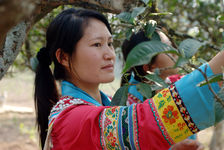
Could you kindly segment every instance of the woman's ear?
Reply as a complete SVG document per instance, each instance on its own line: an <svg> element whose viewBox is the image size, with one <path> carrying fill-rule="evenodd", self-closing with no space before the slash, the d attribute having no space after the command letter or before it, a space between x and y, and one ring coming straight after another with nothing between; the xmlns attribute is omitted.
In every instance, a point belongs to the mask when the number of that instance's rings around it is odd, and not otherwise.
<svg viewBox="0 0 224 150"><path fill-rule="evenodd" d="M147 71L154 72L154 69L157 67L153 64L151 65L147 64L145 64L143 65L143 69L146 73Z"/></svg>
<svg viewBox="0 0 224 150"><path fill-rule="evenodd" d="M55 54L56 56L57 61L62 65L65 67L69 67L69 58L68 54L64 52L59 48L60 49L57 49Z"/></svg>
<svg viewBox="0 0 224 150"><path fill-rule="evenodd" d="M143 66L143 70L146 71L144 72L151 71L149 65L150 64L144 64Z"/></svg>

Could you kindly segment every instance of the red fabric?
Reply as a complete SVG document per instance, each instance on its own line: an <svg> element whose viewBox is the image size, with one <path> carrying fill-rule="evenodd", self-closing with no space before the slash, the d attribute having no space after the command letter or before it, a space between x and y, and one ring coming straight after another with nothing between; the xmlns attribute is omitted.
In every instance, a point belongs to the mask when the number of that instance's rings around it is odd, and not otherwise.
<svg viewBox="0 0 224 150"><path fill-rule="evenodd" d="M55 122L53 126L52 135L51 133L53 144L54 146L52 150L88 150L97 149L95 150L101 149L100 142L99 137L100 139L99 118L100 112L106 107L100 107L85 105L80 105L78 106L71 106L62 112L58 117Z"/></svg>
<svg viewBox="0 0 224 150"><path fill-rule="evenodd" d="M176 75L172 75L168 77L167 77L170 81L172 85L174 83L183 77L183 75L177 74Z"/></svg>
<svg viewBox="0 0 224 150"><path fill-rule="evenodd" d="M164 138L156 122L150 107L149 104L148 100L147 100L142 103L137 105L137 113L138 121L139 141L141 150L168 150L169 146L170 147L168 143Z"/></svg>
<svg viewBox="0 0 224 150"><path fill-rule="evenodd" d="M103 106L97 107L98 106L82 105L71 106L65 110L61 112L61 113L58 117L54 123L52 133L51 133L53 144L54 145L52 150L101 150L100 136L101 136L99 125L99 118L100 114L104 109L108 107ZM152 112L148 103L148 99L145 102L137 105L137 109L138 127L139 137L138 137L140 145L141 150L168 150L169 146L159 129L155 120Z"/></svg>

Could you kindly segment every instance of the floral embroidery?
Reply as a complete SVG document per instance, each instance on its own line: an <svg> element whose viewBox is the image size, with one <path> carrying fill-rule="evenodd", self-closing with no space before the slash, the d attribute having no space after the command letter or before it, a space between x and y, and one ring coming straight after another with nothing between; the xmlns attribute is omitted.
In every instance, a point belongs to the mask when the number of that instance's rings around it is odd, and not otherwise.
<svg viewBox="0 0 224 150"><path fill-rule="evenodd" d="M61 112L71 106L76 105L92 105L92 104L80 99L71 97L72 96L64 96L60 98L60 99L51 110L50 114L48 118L49 119L48 126L48 131L46 139L45 146L46 146L48 150L49 149L53 148L53 144L51 140L51 133L53 126L54 123L57 118Z"/></svg>
<svg viewBox="0 0 224 150"><path fill-rule="evenodd" d="M166 96L169 91L168 88L167 90L163 90L161 93L163 94L163 97L167 97Z"/></svg>
<svg viewBox="0 0 224 150"><path fill-rule="evenodd" d="M195 134L196 133L200 131L197 127L196 124L195 124L190 116L189 112L187 111L186 107L183 102L180 96L179 95L177 90L175 86L173 85L172 84L169 88L172 96L176 105L178 108L181 114L181 115L188 127L191 131L191 132Z"/></svg>
<svg viewBox="0 0 224 150"><path fill-rule="evenodd" d="M111 149L116 150L123 149L127 150L129 149L138 150L140 149L138 139L138 128L137 123L136 108L136 104L128 107L113 107L107 108L101 113L99 123L100 123L101 139L101 145L103 149Z"/></svg>
<svg viewBox="0 0 224 150"><path fill-rule="evenodd" d="M184 139L193 134L189 128L189 124L185 122L187 119L191 119L189 115L183 115L183 112L186 112L186 108L183 104L182 100L179 98L179 94L176 92L171 91L168 87L157 94L151 99L149 101L150 106L156 121L164 137L168 142L169 144L173 144L178 142ZM182 106L184 107L179 107Z"/></svg>
<svg viewBox="0 0 224 150"><path fill-rule="evenodd" d="M107 139L110 143L112 147L115 147L116 143L115 144L116 140L116 139L110 131L109 134L107 137Z"/></svg>
<svg viewBox="0 0 224 150"><path fill-rule="evenodd" d="M119 116L118 118L120 111L120 107L110 107L112 108L107 108L101 113L100 118L101 137L101 144L104 150L105 149L113 149L117 150L122 148L121 147L119 140L118 130Z"/></svg>
<svg viewBox="0 0 224 150"><path fill-rule="evenodd" d="M162 122L158 113L156 110L156 107L153 101L153 99L150 99L149 102L150 107L152 111L158 126L159 127L161 132L162 132L162 134L167 142L171 145L175 144L175 143L171 137L169 135L166 129L165 128L165 127Z"/></svg>
<svg viewBox="0 0 224 150"><path fill-rule="evenodd" d="M185 125L185 123L178 123L179 130L183 130Z"/></svg>
<svg viewBox="0 0 224 150"><path fill-rule="evenodd" d="M62 111L71 106L74 105L86 104L91 105L91 103L89 103L83 100L71 97L72 96L64 96L60 98L60 99L56 104L51 110L49 117L49 121L48 125L50 129L53 125L53 124L57 117Z"/></svg>
<svg viewBox="0 0 224 150"><path fill-rule="evenodd" d="M165 120L166 123L169 122L169 124L172 124L176 122L176 119L178 119L178 112L173 110L174 109L173 106L168 105L168 107L164 109L163 114L165 114L161 117Z"/></svg>
<svg viewBox="0 0 224 150"><path fill-rule="evenodd" d="M162 108L164 106L165 102L164 100L161 100L159 103L158 109Z"/></svg>

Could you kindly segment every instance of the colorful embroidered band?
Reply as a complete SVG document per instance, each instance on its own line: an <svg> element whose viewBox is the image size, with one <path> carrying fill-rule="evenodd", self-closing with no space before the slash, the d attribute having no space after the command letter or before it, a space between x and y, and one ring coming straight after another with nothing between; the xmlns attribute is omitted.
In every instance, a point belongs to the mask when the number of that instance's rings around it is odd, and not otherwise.
<svg viewBox="0 0 224 150"><path fill-rule="evenodd" d="M72 105L83 104L88 104L84 102L86 101L84 101L80 99L74 99L73 97L69 96L64 96L60 98L60 99L54 107L53 107L49 116L49 120L48 127L50 128L52 127L54 122L60 113L67 108Z"/></svg>
<svg viewBox="0 0 224 150"><path fill-rule="evenodd" d="M177 106L174 100L179 101L180 99L177 100L178 96L177 92L173 90L173 95L175 98L172 97L170 90L166 88L156 95L151 99L150 99L149 103L152 110L155 118L160 129L164 137L168 142L169 144L173 144L183 140L184 139L193 134L186 123L186 122L182 117L181 111L182 112L187 109L182 105L178 107ZM185 114L187 117L191 117L189 115Z"/></svg>
<svg viewBox="0 0 224 150"><path fill-rule="evenodd" d="M176 87L173 85L172 84L169 88L170 91L174 101L176 104L176 105L178 108L182 116L182 117L190 130L191 130L191 132L195 134L196 133L200 131L197 127L195 123L193 121L189 114L188 109L187 111L186 107L183 102L177 91Z"/></svg>
<svg viewBox="0 0 224 150"><path fill-rule="evenodd" d="M132 104L139 103L143 102L142 101L132 94L130 93L128 93L128 98L126 103L127 105L128 106Z"/></svg>
<svg viewBox="0 0 224 150"><path fill-rule="evenodd" d="M127 148L135 150L139 150L140 149L138 139L138 132L136 110L136 104L128 107L115 107L107 108L101 113L99 122L100 126L101 134L101 145L104 150L115 149L119 149L126 150Z"/></svg>

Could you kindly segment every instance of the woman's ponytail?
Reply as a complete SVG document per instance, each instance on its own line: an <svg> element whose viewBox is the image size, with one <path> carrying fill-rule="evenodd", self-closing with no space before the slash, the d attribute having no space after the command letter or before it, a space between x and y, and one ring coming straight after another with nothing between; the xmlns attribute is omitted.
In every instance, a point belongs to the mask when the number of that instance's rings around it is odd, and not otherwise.
<svg viewBox="0 0 224 150"><path fill-rule="evenodd" d="M58 100L59 95L58 94L55 79L50 68L50 65L52 61L49 55L49 51L45 48L41 48L37 55L37 58L39 62L39 63L36 70L35 85L35 91L34 96L36 112L37 124L42 147L43 148L45 141L47 133L48 125L48 117L53 106Z"/></svg>

